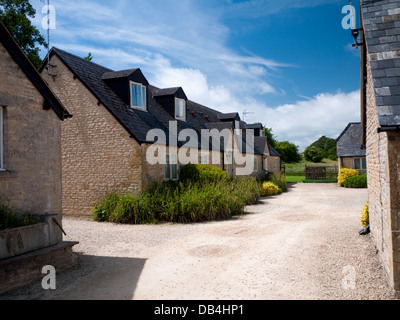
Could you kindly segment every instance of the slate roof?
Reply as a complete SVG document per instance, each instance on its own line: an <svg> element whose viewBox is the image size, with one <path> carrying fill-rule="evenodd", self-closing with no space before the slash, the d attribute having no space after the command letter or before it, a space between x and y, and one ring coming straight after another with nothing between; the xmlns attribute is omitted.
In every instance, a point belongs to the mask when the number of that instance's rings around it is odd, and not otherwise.
<svg viewBox="0 0 400 320"><path fill-rule="evenodd" d="M118 78L127 77L138 70L137 68L133 69L118 71L114 72L116 71L107 72L102 75L102 80L116 79Z"/></svg>
<svg viewBox="0 0 400 320"><path fill-rule="evenodd" d="M173 95L181 88L179 87L176 87L172 88L158 89L153 92L153 97L160 96L164 96Z"/></svg>
<svg viewBox="0 0 400 320"><path fill-rule="evenodd" d="M127 77L139 69L133 69L121 71L114 71L94 63L81 58L57 48L52 48L50 55L56 55L98 100L99 104L103 105L130 134L132 138L136 139L139 143L152 143L155 141L147 141L147 133L152 129L161 129L165 134L168 143L169 139L169 123L172 121L177 123L178 134L185 129L194 129L197 133L199 138L201 137L201 130L214 128L221 130L227 128L232 128L233 122L222 122L225 120L236 118L240 118L238 113L225 114L192 101L188 99L187 104L186 121L178 121L160 105L154 97L175 94L181 87L163 89L148 85L147 112L145 112L128 107L122 100L107 84L107 80L122 77ZM259 151L257 147L255 149L255 154L263 154L264 149ZM186 145L186 142L179 142L178 146ZM202 139L199 139L199 147ZM221 151L224 149L221 144Z"/></svg>
<svg viewBox="0 0 400 320"><path fill-rule="evenodd" d="M279 152L274 149L271 145L269 145L270 155L273 156L281 157L281 153L280 155Z"/></svg>
<svg viewBox="0 0 400 320"><path fill-rule="evenodd" d="M369 59L371 64L372 74L374 80L376 103L381 127L400 126L400 0L362 0L362 6L363 20L364 30Z"/></svg>
<svg viewBox="0 0 400 320"><path fill-rule="evenodd" d="M5 26L0 19L0 42L9 53L14 60L19 66L39 92L44 99L44 109L53 109L54 111L61 120L71 117L71 116L55 95L53 93L43 79L36 69L16 42Z"/></svg>
<svg viewBox="0 0 400 320"><path fill-rule="evenodd" d="M361 149L362 129L361 123L350 123L338 138L337 141L337 154L339 158L346 157L366 157L366 149Z"/></svg>

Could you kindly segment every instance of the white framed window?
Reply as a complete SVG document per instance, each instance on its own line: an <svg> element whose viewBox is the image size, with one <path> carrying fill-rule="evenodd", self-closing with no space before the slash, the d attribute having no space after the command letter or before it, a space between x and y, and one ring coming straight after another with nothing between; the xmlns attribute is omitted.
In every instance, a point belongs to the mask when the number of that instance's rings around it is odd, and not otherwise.
<svg viewBox="0 0 400 320"><path fill-rule="evenodd" d="M264 160L264 169L265 171L269 171L269 161L268 157L265 157Z"/></svg>
<svg viewBox="0 0 400 320"><path fill-rule="evenodd" d="M236 119L235 124L235 130L240 130L240 121L237 121Z"/></svg>
<svg viewBox="0 0 400 320"><path fill-rule="evenodd" d="M233 153L234 155L233 151L227 151L226 154L226 162L229 166L230 165L234 164Z"/></svg>
<svg viewBox="0 0 400 320"><path fill-rule="evenodd" d="M3 135L4 122L3 117L3 107L0 107L0 171L3 170L5 170L4 165L4 158Z"/></svg>
<svg viewBox="0 0 400 320"><path fill-rule="evenodd" d="M177 155L173 155L168 155L166 156L165 175L165 180L177 180L178 178L178 170Z"/></svg>
<svg viewBox="0 0 400 320"><path fill-rule="evenodd" d="M131 90L131 107L140 110L145 111L147 110L146 105L146 87L141 84L133 82L130 82Z"/></svg>
<svg viewBox="0 0 400 320"><path fill-rule="evenodd" d="M178 120L186 121L186 101L183 99L175 98L175 118Z"/></svg>
<svg viewBox="0 0 400 320"><path fill-rule="evenodd" d="M257 172L258 170L258 161L256 157L254 157L254 158L253 162L254 160L253 172Z"/></svg>
<svg viewBox="0 0 400 320"><path fill-rule="evenodd" d="M366 158L355 158L354 161L354 169L359 170L366 170L367 168Z"/></svg>
<svg viewBox="0 0 400 320"><path fill-rule="evenodd" d="M208 165L209 163L209 155L201 155L200 158L200 164L203 164Z"/></svg>
<svg viewBox="0 0 400 320"><path fill-rule="evenodd" d="M280 164L280 158L276 157L274 161L275 162L275 166L276 170L280 170L280 166L281 162Z"/></svg>

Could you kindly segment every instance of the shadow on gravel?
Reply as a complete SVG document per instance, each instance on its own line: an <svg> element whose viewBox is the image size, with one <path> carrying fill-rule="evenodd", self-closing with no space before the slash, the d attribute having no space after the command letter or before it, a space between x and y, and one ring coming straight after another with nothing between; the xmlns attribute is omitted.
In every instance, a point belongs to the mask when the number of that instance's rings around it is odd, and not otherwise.
<svg viewBox="0 0 400 320"><path fill-rule="evenodd" d="M19 289L0 297L0 300L104 300L133 300L135 290L139 279L147 259L93 256L78 254L78 266L62 273L56 275L56 290L44 290L40 281L25 288Z"/></svg>

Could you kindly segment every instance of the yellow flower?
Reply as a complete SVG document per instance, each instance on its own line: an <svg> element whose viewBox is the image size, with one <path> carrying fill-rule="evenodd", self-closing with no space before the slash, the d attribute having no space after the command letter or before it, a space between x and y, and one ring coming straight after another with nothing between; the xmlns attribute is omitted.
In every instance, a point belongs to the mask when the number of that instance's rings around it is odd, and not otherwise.
<svg viewBox="0 0 400 320"><path fill-rule="evenodd" d="M368 201L365 205L364 210L363 208L361 222L363 228L367 227L369 224L369 206Z"/></svg>
<svg viewBox="0 0 400 320"><path fill-rule="evenodd" d="M343 185L346 179L350 177L357 176L359 175L359 172L356 170L353 169L341 168L338 177L338 182L341 187L343 187Z"/></svg>
<svg viewBox="0 0 400 320"><path fill-rule="evenodd" d="M268 196L277 195L279 192L279 187L274 184L270 182L264 182L262 188L262 196Z"/></svg>

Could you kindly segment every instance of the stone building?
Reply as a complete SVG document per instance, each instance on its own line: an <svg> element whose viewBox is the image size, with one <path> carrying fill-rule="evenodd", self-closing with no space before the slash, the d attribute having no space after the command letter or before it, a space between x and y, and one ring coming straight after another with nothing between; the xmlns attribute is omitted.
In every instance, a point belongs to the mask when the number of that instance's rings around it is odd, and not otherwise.
<svg viewBox="0 0 400 320"><path fill-rule="evenodd" d="M369 1L365 0L361 4L361 38L358 42L361 46L361 75L363 143L366 149L369 191L369 209L371 233L383 263L386 272L395 290L400 291L400 1L393 0Z"/></svg>
<svg viewBox="0 0 400 320"><path fill-rule="evenodd" d="M223 114L217 111L189 100L182 88L169 88L163 89L151 86L140 69L114 71L56 48L52 48L49 55L50 64L44 63L40 70L57 96L73 115L72 120L62 124L63 193L63 210L66 215L92 215L93 201L98 201L111 191L130 193L141 191L154 181L161 181L167 179L177 179L180 165L185 164L178 160L190 150L190 163L212 164L221 167L233 178L238 168L236 164L234 150L239 150L238 142L242 139L237 133L241 133L245 128L237 113ZM221 136L204 138L203 130L227 134L232 140L225 139L219 144ZM261 160L259 164L254 163L250 175L261 177L264 172ZM264 158L264 150L254 149L253 156L259 159Z"/></svg>
<svg viewBox="0 0 400 320"><path fill-rule="evenodd" d="M338 138L336 142L337 142L337 152L339 164L339 168L345 168L358 170L361 174L365 174L367 169L366 158L366 153L365 148L361 148L362 134L362 128L361 123L350 123Z"/></svg>
<svg viewBox="0 0 400 320"><path fill-rule="evenodd" d="M41 276L41 267L52 263L58 271L75 263L72 253L73 243L63 243L62 223L61 142L61 122L70 116L66 110L19 47L0 20L0 196L10 201L10 205L19 213L24 214L28 213L41 218L42 222L31 226L0 231L0 293L29 283Z"/></svg>

